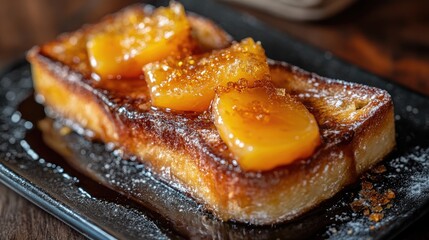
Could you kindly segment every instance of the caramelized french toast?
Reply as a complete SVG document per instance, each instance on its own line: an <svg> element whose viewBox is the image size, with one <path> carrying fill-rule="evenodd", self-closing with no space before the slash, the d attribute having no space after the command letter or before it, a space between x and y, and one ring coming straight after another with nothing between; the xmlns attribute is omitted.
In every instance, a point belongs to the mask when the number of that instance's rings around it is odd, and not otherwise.
<svg viewBox="0 0 429 240"><path fill-rule="evenodd" d="M204 98L197 104L188 108L192 103L176 104L178 109L154 105L153 86L149 84L148 71L163 69L163 65L172 62L182 66L180 62L188 56L200 56L204 64L213 56L235 48L239 43L232 43L229 35L210 21L195 15L188 15L189 26L180 29L178 41L171 39L168 52L174 52L166 61L164 52L159 59L138 54L121 59L99 64L91 59L104 51L93 47L89 42L105 41L91 37L115 27L120 28L127 22L141 20L147 15L153 15L153 9L138 5L124 10L103 20L99 23L62 36L52 42L33 48L28 55L32 68L35 91L45 106L53 110L55 117L67 119L90 132L92 137L113 143L146 164L156 175L176 188L189 194L222 220L234 220L258 225L271 224L292 219L307 211L337 193L389 153L395 145L395 133L392 100L386 91L357 84L323 78L282 62L268 60L266 67L257 68L267 72L273 89L282 89L284 100L296 107L283 113L296 120L297 114L316 122L302 127L309 130L296 132L300 135L311 131L312 138L308 141L297 141L290 151L298 149L296 156L279 165L274 164L265 170L257 164L247 168L237 159L238 153L223 135L228 135L230 128L221 128L214 118L222 117L222 112L214 111L229 104L210 103L210 99L222 97L223 91L205 83L212 79L204 77ZM270 155L276 148L265 148L258 157L265 161L279 157L283 152ZM168 103L182 101L169 95ZM239 99L243 97L229 94L227 99ZM122 69L130 69L125 75L118 74ZM136 68L135 63L145 64L144 68ZM250 76L233 71L238 74L237 81L243 76ZM131 54L132 51L117 51L121 54ZM116 62L121 68L109 67ZM261 74L256 80L263 80L265 74ZM280 142L283 135L272 139ZM249 98L260 93L250 92ZM311 150L301 150L311 144ZM153 49L164 49L162 44ZM220 122L233 122L234 118ZM252 55L252 61L260 59ZM279 145L282 149L288 146Z"/></svg>

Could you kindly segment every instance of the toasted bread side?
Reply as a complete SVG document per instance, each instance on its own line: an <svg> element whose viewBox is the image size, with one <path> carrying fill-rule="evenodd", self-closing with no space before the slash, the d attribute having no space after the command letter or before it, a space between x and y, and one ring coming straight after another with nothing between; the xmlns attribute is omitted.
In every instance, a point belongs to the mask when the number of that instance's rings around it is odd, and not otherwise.
<svg viewBox="0 0 429 240"><path fill-rule="evenodd" d="M78 42L85 41L85 34L126 14L130 11L141 11L142 7L136 6L104 20L98 24L64 36L55 41L33 49L28 56L32 66L35 90L47 107L51 108L59 117L69 119L78 125L93 132L94 136L106 142L112 142L142 160L161 178L177 188L190 194L223 220L234 220L256 224L271 224L293 218L331 197L345 186L356 180L357 176L379 161L393 148L395 143L394 132L393 105L387 92L375 88L323 78L284 63L270 61L272 79L278 87L282 87L295 96L313 113L320 127L322 144L311 158L300 160L290 165L263 172L248 172L242 171L221 139L208 114L176 113L159 110L151 107L145 80L121 80L102 83L92 80L84 46ZM220 48L229 44L229 36L211 22L193 15L190 19L195 33L202 33L208 29L210 34L198 34L202 39L212 35L216 41L200 41L210 48Z"/></svg>

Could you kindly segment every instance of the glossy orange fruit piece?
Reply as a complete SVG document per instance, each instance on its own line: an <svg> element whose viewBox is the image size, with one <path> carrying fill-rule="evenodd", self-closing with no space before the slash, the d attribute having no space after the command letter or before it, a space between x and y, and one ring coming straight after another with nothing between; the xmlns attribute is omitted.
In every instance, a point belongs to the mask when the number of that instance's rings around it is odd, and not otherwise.
<svg viewBox="0 0 429 240"><path fill-rule="evenodd" d="M260 171L269 170L279 166L290 164L299 159L307 158L313 154L320 141L319 129L316 120L306 107L283 90L275 88L269 83L254 87L233 87L216 95L212 107L215 124L222 138L236 158L241 168L247 171Z"/></svg>

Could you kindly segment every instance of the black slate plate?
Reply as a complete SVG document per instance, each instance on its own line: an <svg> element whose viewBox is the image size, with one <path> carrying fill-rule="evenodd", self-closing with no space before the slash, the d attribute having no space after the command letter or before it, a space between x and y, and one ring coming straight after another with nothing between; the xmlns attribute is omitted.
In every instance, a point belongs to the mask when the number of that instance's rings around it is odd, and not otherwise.
<svg viewBox="0 0 429 240"><path fill-rule="evenodd" d="M391 93L395 106L398 148L384 161L387 171L372 177L375 188L381 192L392 189L396 194L392 207L384 210L384 218L378 223L371 222L362 213L354 213L349 206L360 190L359 183L343 191L311 212L292 222L266 227L257 227L234 223L221 223L206 212L193 200L155 179L145 166L136 162L121 160L121 154L100 143L92 143L76 134L66 135L66 143L73 157L92 174L94 180L88 178L71 166L59 155L44 144L41 133L35 125L45 116L41 107L33 99L29 64L24 61L6 70L0 79L0 181L90 238L98 239L109 238L154 238L158 239L179 238L217 238L256 239L289 238L295 239L310 238L370 238L379 239L392 237L429 210L429 99L425 97L383 80L335 58L328 53L317 50L272 29L249 16L237 13L215 2L182 1L187 9L212 19L238 39L250 36L262 42L270 58L286 61L323 76L361 83L385 89ZM103 187L100 183L108 184L117 191ZM126 192L128 197L120 196L116 191ZM165 5L167 1L161 2L157 1L156 5Z"/></svg>

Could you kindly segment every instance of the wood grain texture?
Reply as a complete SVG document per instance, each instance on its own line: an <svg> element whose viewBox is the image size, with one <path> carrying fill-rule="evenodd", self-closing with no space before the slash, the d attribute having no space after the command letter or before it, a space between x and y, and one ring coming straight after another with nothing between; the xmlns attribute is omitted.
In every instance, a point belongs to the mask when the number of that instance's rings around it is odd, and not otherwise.
<svg viewBox="0 0 429 240"><path fill-rule="evenodd" d="M85 239L83 236L65 224L37 207L2 184L0 184L0 239L67 239L72 240Z"/></svg>

